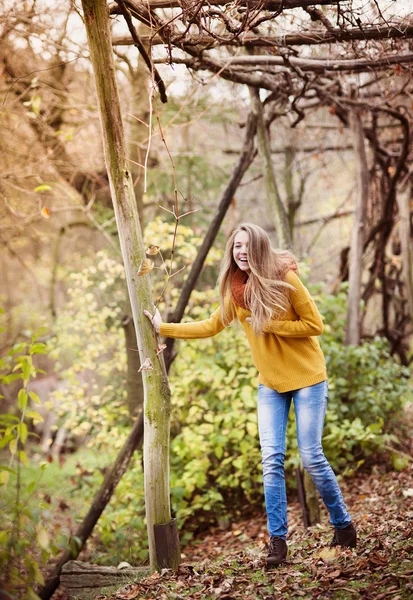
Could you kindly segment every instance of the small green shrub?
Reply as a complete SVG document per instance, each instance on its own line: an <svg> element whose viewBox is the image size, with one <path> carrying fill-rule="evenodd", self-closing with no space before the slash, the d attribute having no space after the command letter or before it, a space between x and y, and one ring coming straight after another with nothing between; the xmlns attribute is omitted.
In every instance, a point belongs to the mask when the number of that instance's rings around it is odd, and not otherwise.
<svg viewBox="0 0 413 600"><path fill-rule="evenodd" d="M18 593L20 599L38 600L35 590L37 584L45 584L40 568L41 564L59 551L64 544L60 536L51 537L45 525L50 507L47 501L42 502L33 510L27 501L33 495L47 463L40 464L36 469L36 478L29 481L22 478L22 465L28 466L29 460L26 450L30 439L34 434L30 431L30 423L44 420L40 414L30 407L29 400L35 403L40 402L36 393L28 390L28 383L41 371L34 366L34 356L46 353L46 345L38 340L41 331L32 335L30 341L15 344L0 361L0 381L4 386L19 380L22 386L17 395L14 413L5 413L0 415L0 449L8 449L9 455L0 465L0 486L2 493L3 502L7 499L8 503L1 506L2 519L0 525L0 582L11 595Z"/></svg>

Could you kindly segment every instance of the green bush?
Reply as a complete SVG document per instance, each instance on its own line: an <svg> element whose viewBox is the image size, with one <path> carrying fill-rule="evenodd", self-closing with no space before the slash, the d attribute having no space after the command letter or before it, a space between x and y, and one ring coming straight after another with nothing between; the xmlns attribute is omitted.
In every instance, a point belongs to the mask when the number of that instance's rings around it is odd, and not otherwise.
<svg viewBox="0 0 413 600"><path fill-rule="evenodd" d="M246 339L238 325L233 325L214 338L176 342L179 353L173 365L170 377L172 392L171 497L173 510L184 533L183 542L196 529L218 521L228 521L263 503L261 464L256 412L257 378ZM355 347L343 346L347 296L344 288L335 297L312 290L325 320L325 334L320 338L327 362L330 394L324 433L324 449L333 467L342 475L350 474L370 455L378 451L393 438L393 422L399 413L408 387L407 380L409 373L390 356L386 342L378 338ZM78 426L87 421L91 446L103 451L121 445L128 429L123 386L126 364L118 320L122 301L123 277L117 266L103 256L101 265L79 274L66 313L61 314L56 347L62 357L66 351L73 360L69 370L94 369L100 389L89 398L68 394L66 400L72 408L70 421ZM138 562L144 558L146 550L145 512L141 461L137 460L119 484L114 497L96 526L103 546L111 546L111 556ZM191 319L204 319L216 308L216 289L192 293L189 311ZM297 446L294 419L292 410L287 431L286 473L288 485L294 485L294 469L300 462ZM148 243L158 244L159 224L148 230ZM174 280L167 292L168 299L175 299L178 293ZM108 297L113 300L109 311L104 311ZM162 237L170 234L169 225L161 233ZM155 285L160 289L163 285L162 276ZM97 299L85 298L85 291ZM105 279L104 273L116 273Z"/></svg>
<svg viewBox="0 0 413 600"><path fill-rule="evenodd" d="M250 352L245 338L236 325L225 330L215 338L179 342L179 354L174 364L171 379L173 394L173 417L178 433L172 441L171 476L173 502L181 524L187 520L198 526L202 520L216 519L229 513L235 515L246 507L262 502L260 454L257 432L256 405L257 372L251 365ZM338 296L318 295L317 302L326 317L326 334L321 338L327 363L329 379L329 398L324 435L324 448L332 466L342 474L349 474L360 465L367 456L380 450L392 437L392 423L402 407L404 397L408 390L409 370L399 365L390 355L386 341L379 338L356 347L343 345L346 294L343 290ZM295 432L295 423L291 411L287 434L286 470L289 483L293 485L293 468L300 463ZM207 307L204 299L191 313L195 319L205 318L215 306Z"/></svg>

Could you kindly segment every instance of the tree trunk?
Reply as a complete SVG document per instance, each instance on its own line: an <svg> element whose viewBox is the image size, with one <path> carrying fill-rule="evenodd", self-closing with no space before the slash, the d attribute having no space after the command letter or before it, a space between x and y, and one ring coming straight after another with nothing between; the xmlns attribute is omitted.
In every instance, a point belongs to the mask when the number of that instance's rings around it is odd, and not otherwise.
<svg viewBox="0 0 413 600"><path fill-rule="evenodd" d="M171 520L169 486L169 458L170 394L163 357L156 354L157 340L149 322L143 313L143 309L154 310L150 278L145 275L138 277L137 272L145 256L145 252L133 188L132 178L126 161L124 134L111 43L109 10L105 0L82 0L91 60L94 72L103 137L104 152L125 270L141 365L148 365L143 372L144 392L144 463L146 516L148 533L150 566L153 571L157 568L154 525L167 523ZM180 559L178 552L170 558L170 568L177 568Z"/></svg>
<svg viewBox="0 0 413 600"><path fill-rule="evenodd" d="M250 87L251 106L257 120L257 132L258 148L262 163L262 167L266 190L267 199L278 239L278 245L284 249L291 249L292 245L287 215L282 202L276 182L275 174L271 160L271 155L267 132L264 119L262 103L261 102L258 89Z"/></svg>
<svg viewBox="0 0 413 600"><path fill-rule="evenodd" d="M399 211L399 230L401 246L403 273L403 277L406 290L406 296L408 309L408 313L412 322L413 322L413 255L412 238L410 222L410 198L408 194L402 194L400 193L397 198Z"/></svg>
<svg viewBox="0 0 413 600"><path fill-rule="evenodd" d="M353 135L353 142L355 154L357 185L357 193L350 251L349 264L349 289L347 318L346 345L358 345L360 342L360 311L362 264L365 223L369 186L369 176L363 129L359 114L355 110L350 112L350 123Z"/></svg>

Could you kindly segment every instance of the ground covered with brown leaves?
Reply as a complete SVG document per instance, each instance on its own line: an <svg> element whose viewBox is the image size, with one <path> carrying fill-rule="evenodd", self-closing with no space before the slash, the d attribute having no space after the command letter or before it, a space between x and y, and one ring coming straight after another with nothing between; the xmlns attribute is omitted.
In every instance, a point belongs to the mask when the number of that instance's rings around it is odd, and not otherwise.
<svg viewBox="0 0 413 600"><path fill-rule="evenodd" d="M227 600L239 598L243 600L314 599L353 600L359 598L370 600L401 600L413 599L413 468L407 468L400 472L388 472L384 468L376 468L370 476L360 474L341 485L359 535L359 542L356 550L329 548L332 532L326 512L322 514L322 524L305 530L302 524L299 504L293 501L289 502L289 555L284 564L271 570L265 570L265 561L267 536L264 516L232 524L228 531L215 529L201 536L183 550L181 565L176 573L166 570L125 586L111 595L100 595L98 600Z"/></svg>

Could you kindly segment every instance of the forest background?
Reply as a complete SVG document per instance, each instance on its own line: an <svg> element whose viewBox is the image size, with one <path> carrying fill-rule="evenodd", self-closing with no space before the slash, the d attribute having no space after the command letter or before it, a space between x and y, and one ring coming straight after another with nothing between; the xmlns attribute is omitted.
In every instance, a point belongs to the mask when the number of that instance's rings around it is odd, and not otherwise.
<svg viewBox="0 0 413 600"><path fill-rule="evenodd" d="M129 30L112 9L113 45L132 178L148 258L154 296L162 313L171 317L198 253L225 202L223 219L186 306L185 318L205 319L217 305L216 276L227 236L237 223L250 220L266 228L276 247L285 241L279 227L280 200L289 243L299 260L300 273L312 291L326 323L321 341L329 374L330 396L324 439L325 454L343 478L383 460L389 469L409 469L406 409L413 398L411 377L413 293L411 254L411 123L412 91L409 52L410 3L345 3L343 14L379 27L403 27L407 35L388 41L352 43L351 51L368 66L311 77L285 55L290 74L274 72L275 82L260 94L259 109L265 121L276 191L271 197L262 146L236 186L230 188L241 157L255 148L249 125L254 101L252 74L236 70L226 79L179 53L172 57L167 44L152 47L153 63L165 85L168 101L161 104L144 60L125 38ZM81 11L77 4L22 2L18 9L5 2L2 11L0 154L2 159L1 190L1 373L2 412L1 469L2 501L1 562L14 586L32 586L45 583L40 567L63 550L77 545L76 529L141 411L143 399L140 364L103 152L93 76ZM172 394L171 439L171 501L183 544L201 530L217 524L224 529L242 515L262 509L263 502L255 406L256 372L240 330L233 326L214 339L178 343L170 374ZM143 564L148 557L142 455L138 449L95 528L91 553L93 562ZM340 21L338 7L293 8L271 20L251 24L252 33L264 27L266 35L314 31ZM295 488L294 469L299 466L294 421L290 419L286 465L291 494ZM361 269L358 284L351 283L351 251ZM307 47L303 59L324 58L319 48ZM147 43L152 30L140 20L139 34ZM357 257L353 231L362 231L363 240ZM378 67L386 51L400 60ZM342 60L347 50L334 46L334 59ZM356 338L349 339L349 320L356 321ZM220 48L211 51L224 63L228 58ZM189 213L176 224L176 194L180 213ZM171 9L160 8L157 14L170 19ZM70 519L55 517L70 507ZM195 16L183 13L193 29Z"/></svg>

